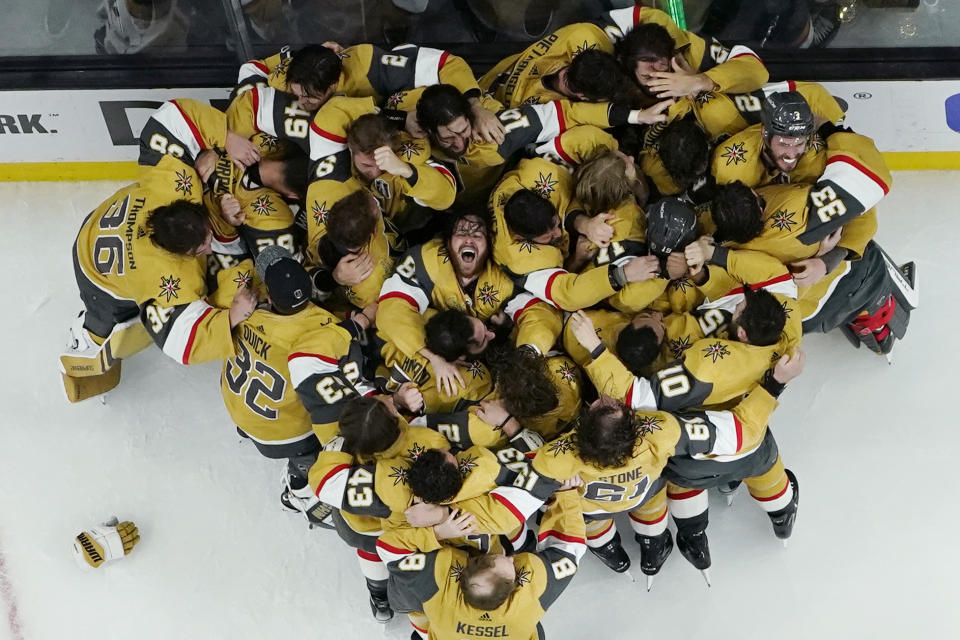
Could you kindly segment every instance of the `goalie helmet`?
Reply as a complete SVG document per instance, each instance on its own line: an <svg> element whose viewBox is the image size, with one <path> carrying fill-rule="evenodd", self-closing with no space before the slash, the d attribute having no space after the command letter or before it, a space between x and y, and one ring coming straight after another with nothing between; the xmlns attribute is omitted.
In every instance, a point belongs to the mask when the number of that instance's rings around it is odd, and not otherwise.
<svg viewBox="0 0 960 640"><path fill-rule="evenodd" d="M761 116L765 139L769 141L772 136L779 136L791 138L808 137L815 132L815 119L811 109L805 98L799 93L794 91L769 94L763 104Z"/></svg>
<svg viewBox="0 0 960 640"><path fill-rule="evenodd" d="M698 215L689 203L676 197L669 197L660 200L649 208L647 214L647 241L650 252L660 257L666 257L674 251L679 250L697 238Z"/></svg>

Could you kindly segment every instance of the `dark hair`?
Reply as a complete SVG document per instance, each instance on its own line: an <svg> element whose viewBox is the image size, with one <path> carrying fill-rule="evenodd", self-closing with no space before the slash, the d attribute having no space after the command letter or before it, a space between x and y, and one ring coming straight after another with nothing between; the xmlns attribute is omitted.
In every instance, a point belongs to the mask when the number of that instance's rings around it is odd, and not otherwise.
<svg viewBox="0 0 960 640"><path fill-rule="evenodd" d="M182 199L156 208L150 212L146 224L150 239L159 247L174 254L187 255L205 243L210 229L206 210L202 204Z"/></svg>
<svg viewBox="0 0 960 640"><path fill-rule="evenodd" d="M633 455L639 433L638 425L632 411L621 403L615 405L603 404L593 407L588 406L581 410L578 427L572 434L573 441L577 448L580 459L601 468L612 468L624 466Z"/></svg>
<svg viewBox="0 0 960 640"><path fill-rule="evenodd" d="M626 36L615 43L614 48L614 54L621 67L629 76L633 77L637 61L654 61L666 58L672 58L675 52L676 44L668 30L661 25L654 23L643 23L635 26Z"/></svg>
<svg viewBox="0 0 960 640"><path fill-rule="evenodd" d="M463 476L460 472L458 466L449 462L444 451L439 449L429 449L417 457L410 466L407 473L407 479L414 495L429 503L440 504L451 501L460 490L463 484Z"/></svg>
<svg viewBox="0 0 960 640"><path fill-rule="evenodd" d="M665 127L659 139L659 155L664 167L678 187L684 190L688 189L710 170L711 146L706 133L693 118L684 118L672 122Z"/></svg>
<svg viewBox="0 0 960 640"><path fill-rule="evenodd" d="M617 64L616 58L612 54L596 49L588 49L575 55L567 69L567 82L571 92L584 95L584 99L591 102L614 101L623 91L622 87L630 82L624 76Z"/></svg>
<svg viewBox="0 0 960 640"><path fill-rule="evenodd" d="M520 420L542 416L557 408L559 404L559 394L549 374L546 358L529 348L518 348L507 340L490 345L485 354L487 362L492 374L496 390L507 411Z"/></svg>
<svg viewBox="0 0 960 640"><path fill-rule="evenodd" d="M373 198L371 194L364 190L359 190L338 200L329 210L326 221L327 235L337 248L343 251L356 249L367 244L377 228L378 218L372 202Z"/></svg>
<svg viewBox="0 0 960 640"><path fill-rule="evenodd" d="M730 241L738 243L745 243L761 235L764 227L763 212L757 197L753 190L739 180L729 184L716 186L712 209L712 218L717 230L715 235L719 241Z"/></svg>
<svg viewBox="0 0 960 640"><path fill-rule="evenodd" d="M516 579L503 577L490 573L489 578L489 589L476 586L475 582L478 575L488 571L493 568L496 556L486 555L470 557L460 575L459 582L464 601L471 607L482 610L491 611L500 607L509 597L517 587Z"/></svg>
<svg viewBox="0 0 960 640"><path fill-rule="evenodd" d="M341 450L359 458L365 458L386 450L395 443L400 434L398 418L392 414L385 404L370 396L354 397L346 403L339 416L339 431L344 440Z"/></svg>
<svg viewBox="0 0 960 640"><path fill-rule="evenodd" d="M473 329L469 316L460 311L451 309L438 312L425 323L426 346L429 350L449 362L453 362L468 354L468 342L473 336Z"/></svg>
<svg viewBox="0 0 960 640"><path fill-rule="evenodd" d="M286 78L287 84L294 83L300 84L304 92L312 96L318 96L323 94L338 81L342 68L341 58L330 49L321 45L307 45L293 53L286 72Z"/></svg>
<svg viewBox="0 0 960 640"><path fill-rule="evenodd" d="M776 344L779 340L786 323L786 311L779 301L769 292L763 289L753 289L744 284L745 305L736 323L745 330L749 344L759 346L768 346Z"/></svg>
<svg viewBox="0 0 960 640"><path fill-rule="evenodd" d="M637 376L642 376L644 371L654 362L660 351L660 342L655 331L650 326L635 327L631 324L624 327L617 338L616 347L617 355L631 373Z"/></svg>
<svg viewBox="0 0 960 640"><path fill-rule="evenodd" d="M281 159L282 164L281 171L285 187L296 195L298 201L304 202L306 198L306 194L308 186L309 160L308 156L297 149Z"/></svg>
<svg viewBox="0 0 960 640"><path fill-rule="evenodd" d="M416 113L418 123L432 138L436 136L439 126L445 126L461 116L466 117L472 124L473 118L470 103L457 88L447 84L438 84L427 87L422 94L417 104Z"/></svg>
<svg viewBox="0 0 960 640"><path fill-rule="evenodd" d="M445 244L451 239L459 221L469 217L477 217L483 222L488 246L492 246L491 219L490 213L482 200L468 198L463 202L458 202L442 216L441 237Z"/></svg>
<svg viewBox="0 0 960 640"><path fill-rule="evenodd" d="M530 189L520 189L509 198L504 207L504 216L509 230L529 240L550 231L554 225L554 217L558 214L553 204Z"/></svg>
<svg viewBox="0 0 960 640"><path fill-rule="evenodd" d="M349 146L363 153L369 153L382 146L397 147L399 132L391 131L384 120L377 114L370 113L361 116L352 123L347 133L347 141Z"/></svg>

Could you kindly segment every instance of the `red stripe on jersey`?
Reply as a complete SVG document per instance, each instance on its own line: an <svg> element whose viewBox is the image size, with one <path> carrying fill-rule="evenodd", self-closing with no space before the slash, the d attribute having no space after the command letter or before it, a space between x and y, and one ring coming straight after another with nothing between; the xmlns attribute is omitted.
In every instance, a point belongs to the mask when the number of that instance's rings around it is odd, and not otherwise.
<svg viewBox="0 0 960 640"><path fill-rule="evenodd" d="M456 187L456 181L451 171L444 166L437 164L429 164L436 169L442 174Z"/></svg>
<svg viewBox="0 0 960 640"><path fill-rule="evenodd" d="M662 521L666 518L667 512L665 509L662 514L657 518L653 520L645 520L633 515L633 512L628 512L629 517L636 522L647 525L652 525L658 523Z"/></svg>
<svg viewBox="0 0 960 640"><path fill-rule="evenodd" d="M632 383L624 399L624 404L628 407L632 407L632 403L633 389L634 385Z"/></svg>
<svg viewBox="0 0 960 640"><path fill-rule="evenodd" d="M491 494L493 498L505 506L518 520L522 525L526 520L520 511L511 503L506 498L499 494L493 493L495 494Z"/></svg>
<svg viewBox="0 0 960 640"><path fill-rule="evenodd" d="M515 323L519 318L527 309L541 301L537 298L533 298L518 311L514 315L513 319Z"/></svg>
<svg viewBox="0 0 960 640"><path fill-rule="evenodd" d="M783 489L775 495L766 498L762 497L754 496L751 492L751 496L755 499L762 502L771 501L775 500L781 497L786 493L790 486L790 480L785 477L785 485Z"/></svg>
<svg viewBox="0 0 960 640"><path fill-rule="evenodd" d="M440 58L438 66L438 71L443 68L450 54L446 51L443 51L443 52Z"/></svg>
<svg viewBox="0 0 960 640"><path fill-rule="evenodd" d="M599 538L606 534L614 524L613 520L611 519L606 527L601 531L587 536L587 538L591 540Z"/></svg>
<svg viewBox="0 0 960 640"><path fill-rule="evenodd" d="M550 276L547 282L545 289L545 294L548 299L555 302L551 296L551 292L554 280L560 275L565 272L561 271L557 271Z"/></svg>
<svg viewBox="0 0 960 640"><path fill-rule="evenodd" d="M737 442L737 447L736 451L739 452L741 448L743 443L742 424L735 414L733 416L735 425Z"/></svg>
<svg viewBox="0 0 960 640"><path fill-rule="evenodd" d="M390 298L398 298L403 300L409 303L413 307L419 311L419 307L415 300L410 296L404 293L397 291L391 291L385 294L384 294L378 299L378 303Z"/></svg>
<svg viewBox="0 0 960 640"><path fill-rule="evenodd" d="M204 142L199 130L193 122L180 106L176 100L172 100L173 104L177 107L191 131L199 146L202 150L207 148Z"/></svg>
<svg viewBox="0 0 960 640"><path fill-rule="evenodd" d="M262 62L258 60L255 60L247 62L262 71L265 75L269 75L270 72L268 67Z"/></svg>
<svg viewBox="0 0 960 640"><path fill-rule="evenodd" d="M336 365L338 362L337 360L324 355L309 353L300 352L296 352L288 355L288 363L293 359L299 357L314 357L319 359L330 364Z"/></svg>
<svg viewBox="0 0 960 640"><path fill-rule="evenodd" d="M787 273L765 281L749 285L751 289L763 288L770 285L788 281L792 279L792 274ZM726 293L723 297L743 293L743 286L734 289Z"/></svg>
<svg viewBox="0 0 960 640"><path fill-rule="evenodd" d="M796 90L796 85L794 81L790 80L787 81L788 86L788 90L792 92Z"/></svg>
<svg viewBox="0 0 960 640"><path fill-rule="evenodd" d="M259 92L259 87L255 87L251 92L252 96L253 110L254 116L253 121L256 131L261 132L261 130L257 124L258 120L257 119L260 107Z"/></svg>
<svg viewBox="0 0 960 640"><path fill-rule="evenodd" d="M529 452L525 452L524 455L526 458L531 459L531 460L536 458L536 451L533 451Z"/></svg>
<svg viewBox="0 0 960 640"><path fill-rule="evenodd" d="M214 232L214 238L219 242L224 243L228 243L232 242L238 238L238 235L230 236L222 236Z"/></svg>
<svg viewBox="0 0 960 640"><path fill-rule="evenodd" d="M701 494L704 490L691 490L686 492L678 493L672 493L668 491L667 497L672 500L680 500L689 499Z"/></svg>
<svg viewBox="0 0 960 640"><path fill-rule="evenodd" d="M362 549L357 549L356 551L358 556L363 559L368 561L375 562L382 562L378 554L369 552Z"/></svg>
<svg viewBox="0 0 960 640"><path fill-rule="evenodd" d="M566 130L566 126L564 118L560 101L556 100L557 101L553 101L557 115L558 122L559 128L559 132L562 133Z"/></svg>
<svg viewBox="0 0 960 640"><path fill-rule="evenodd" d="M319 494L325 483L329 479L341 471L349 468L349 464L344 463L335 466L322 478L318 484L317 490L315 491L315 495L319 495Z"/></svg>
<svg viewBox="0 0 960 640"><path fill-rule="evenodd" d="M743 52L730 57L731 60L737 58L745 56L752 56L763 65L763 61L755 53L751 52Z"/></svg>
<svg viewBox="0 0 960 640"><path fill-rule="evenodd" d="M198 319L196 320L191 329L190 334L183 352L182 360L182 364L189 364L189 357L200 324L213 309L208 307Z"/></svg>
<svg viewBox="0 0 960 640"><path fill-rule="evenodd" d="M413 553L413 550L404 549L392 546L378 539L376 542L376 546L384 549L391 553L398 555L407 554Z"/></svg>
<svg viewBox="0 0 960 640"><path fill-rule="evenodd" d="M573 543L584 544L585 542L584 538L573 536L571 536L555 530L549 530L538 534L538 541L542 541L551 536L568 543Z"/></svg>
<svg viewBox="0 0 960 640"><path fill-rule="evenodd" d="M572 165L576 164L572 158L568 155L562 147L559 136L554 138L554 146L559 156L567 162Z"/></svg>
<svg viewBox="0 0 960 640"><path fill-rule="evenodd" d="M641 22L641 18L642 6L638 4L634 7L633 16L633 24L636 25Z"/></svg>
<svg viewBox="0 0 960 640"><path fill-rule="evenodd" d="M322 137L337 143L346 143L346 138L326 131L322 129L313 122L311 122L311 130Z"/></svg>
<svg viewBox="0 0 960 640"><path fill-rule="evenodd" d="M423 628L419 627L411 621L410 623L412 627L422 634L426 635L427 633L428 635L428 630Z"/></svg>
<svg viewBox="0 0 960 640"><path fill-rule="evenodd" d="M828 160L827 165L837 162L846 162L858 170L879 185L883 191L884 195L889 194L889 188L886 183L870 170L852 157L845 155L835 155Z"/></svg>

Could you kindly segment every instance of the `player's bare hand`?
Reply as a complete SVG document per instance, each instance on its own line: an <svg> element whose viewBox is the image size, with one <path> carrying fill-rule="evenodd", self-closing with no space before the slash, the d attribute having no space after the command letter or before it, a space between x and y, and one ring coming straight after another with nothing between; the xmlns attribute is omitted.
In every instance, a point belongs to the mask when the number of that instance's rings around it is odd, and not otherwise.
<svg viewBox="0 0 960 640"><path fill-rule="evenodd" d="M394 394L394 403L397 408L415 414L419 414L424 407L424 401L422 393L416 385L409 381L403 383Z"/></svg>
<svg viewBox="0 0 960 640"><path fill-rule="evenodd" d="M682 55L672 57L671 63L672 71L666 72L654 72L650 74L652 79L648 83L649 91L659 97L669 97L694 96L704 91L711 91L716 84L705 74L696 73L686 62Z"/></svg>
<svg viewBox="0 0 960 640"><path fill-rule="evenodd" d="M664 112L676 102L672 99L660 101L645 109L631 111L627 121L631 124L635 124L639 125L661 123L666 122L667 118Z"/></svg>
<svg viewBox="0 0 960 640"><path fill-rule="evenodd" d="M448 509L444 506L423 502L419 502L409 507L404 511L404 515L408 523L414 527L429 527L437 525L443 522L448 517Z"/></svg>
<svg viewBox="0 0 960 640"><path fill-rule="evenodd" d="M818 250L816 254L817 257L822 256L834 249L839 242L842 234L842 228L838 228L838 229L820 241Z"/></svg>
<svg viewBox="0 0 960 640"><path fill-rule="evenodd" d="M474 515L468 512L462 511L458 509L453 509L448 517L442 522L433 527L435 535L438 540L449 539L463 537L474 534L477 528Z"/></svg>
<svg viewBox="0 0 960 640"><path fill-rule="evenodd" d="M458 366L454 363L449 362L434 354L430 359L438 389L445 395L453 397L458 394L461 387L465 386L462 375Z"/></svg>
<svg viewBox="0 0 960 640"><path fill-rule="evenodd" d="M366 280L371 274L373 270L373 260L367 251L356 254L348 254L340 259L332 274L334 279L338 284L346 286L354 286Z"/></svg>
<svg viewBox="0 0 960 640"><path fill-rule="evenodd" d="M584 482L581 477L579 473L577 473L563 482L557 490L558 491L563 491L581 487L584 486Z"/></svg>
<svg viewBox="0 0 960 640"><path fill-rule="evenodd" d="M331 50L339 56L344 52L344 47L338 43L334 41L325 41L320 45Z"/></svg>
<svg viewBox="0 0 960 640"><path fill-rule="evenodd" d="M802 373L805 363L805 354L799 347L795 347L791 353L786 354L780 358L774 367L773 374L774 379L781 384L785 384L797 377Z"/></svg>
<svg viewBox="0 0 960 640"><path fill-rule="evenodd" d="M473 124L472 137L475 142L493 142L498 145L502 143L505 138L506 132L503 124L495 114L484 107L479 100L475 99L471 101L471 108L473 115Z"/></svg>
<svg viewBox="0 0 960 640"><path fill-rule="evenodd" d="M628 283L644 282L655 278L659 273L659 260L657 256L649 255L633 258L624 265L624 274Z"/></svg>
<svg viewBox="0 0 960 640"><path fill-rule="evenodd" d="M250 317L255 310L259 301L256 292L248 286L240 286L233 299L229 312L229 317L231 328L235 327L241 322Z"/></svg>
<svg viewBox="0 0 960 640"><path fill-rule="evenodd" d="M666 265L667 275L670 280L675 280L684 277L687 272L687 262L684 254L680 252L674 251L666 258Z"/></svg>
<svg viewBox="0 0 960 640"><path fill-rule="evenodd" d="M416 138L427 138L427 133L420 125L417 119L415 110L406 112L405 129L410 135Z"/></svg>
<svg viewBox="0 0 960 640"><path fill-rule="evenodd" d="M701 236L696 240L687 245L684 250L684 254L690 275L696 275L702 268L713 256L715 249L715 242L712 236Z"/></svg>
<svg viewBox="0 0 960 640"><path fill-rule="evenodd" d="M820 258L816 257L790 263L789 268L793 275L793 279L798 287L808 287L814 285L826 276L827 271L825 262Z"/></svg>
<svg viewBox="0 0 960 640"><path fill-rule="evenodd" d="M384 145L374 150L374 161L379 169L387 173L405 178L410 178L413 174L413 169L411 165L399 158L389 146Z"/></svg>
<svg viewBox="0 0 960 640"><path fill-rule="evenodd" d="M598 247L605 247L609 245L614 235L614 227L608 222L616 218L615 214L607 213L600 213L587 221L583 226L583 234L594 244Z"/></svg>
<svg viewBox="0 0 960 640"><path fill-rule="evenodd" d="M601 341L597 334L593 323L589 316L582 310L578 310L571 315L568 321L577 340L589 353L601 345Z"/></svg>
<svg viewBox="0 0 960 640"><path fill-rule="evenodd" d="M501 400L496 400L485 400L481 401L480 406L476 411L476 415L486 423L496 427L502 425L502 432L510 439L519 432L521 427L518 421L514 419L504 406Z"/></svg>
<svg viewBox="0 0 960 640"><path fill-rule="evenodd" d="M376 325L376 315L378 308L378 303L373 303L368 305L358 312L355 312L352 316L353 319L362 329L366 330Z"/></svg>
<svg viewBox="0 0 960 640"><path fill-rule="evenodd" d="M242 168L248 167L256 163L260 160L260 152L258 147L251 141L233 132L228 130L225 145L227 153L233 162Z"/></svg>
<svg viewBox="0 0 960 640"><path fill-rule="evenodd" d="M215 170L217 161L219 156L215 150L211 149L205 149L199 153L194 163L194 167L200 177L202 183L206 183Z"/></svg>
<svg viewBox="0 0 960 640"><path fill-rule="evenodd" d="M241 206L239 200L230 194L224 194L220 200L221 216L224 221L235 227L242 225L245 221L246 215Z"/></svg>

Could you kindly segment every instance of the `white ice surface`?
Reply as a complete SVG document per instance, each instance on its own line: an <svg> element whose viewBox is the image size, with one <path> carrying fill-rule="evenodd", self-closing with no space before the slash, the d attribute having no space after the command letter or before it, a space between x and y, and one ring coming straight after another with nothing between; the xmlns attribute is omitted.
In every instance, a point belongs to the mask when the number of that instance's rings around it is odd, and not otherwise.
<svg viewBox="0 0 960 640"><path fill-rule="evenodd" d="M183 368L153 348L124 363L122 384L105 399L71 405L63 398L56 362L69 323L80 308L69 249L82 218L120 184L0 184L4 233L0 239L0 271L5 277L0 328L4 355L0 413L0 640L126 639L407 638L411 629L400 616L385 627L372 621L356 559L331 531L308 531L303 521L278 505L280 463L261 458L250 444L239 442L220 400L217 363ZM921 281L921 308L913 316L907 339L895 349L893 366L864 350L855 351L840 334L807 338L808 371L787 390L772 423L786 463L799 476L801 499L798 522L787 550L773 535L768 521L741 488L731 508L711 494L712 588L674 551L649 594L635 564L636 584L587 556L575 581L543 620L550 638L825 639L958 637L960 548L955 462L960 446L960 425L955 415L958 303L956 297L958 172L896 173L894 191L881 203L879 240L897 260L917 259ZM137 522L143 540L129 557L96 571L79 570L70 555L73 535L113 514ZM624 522L625 546L636 561L639 551Z"/></svg>

